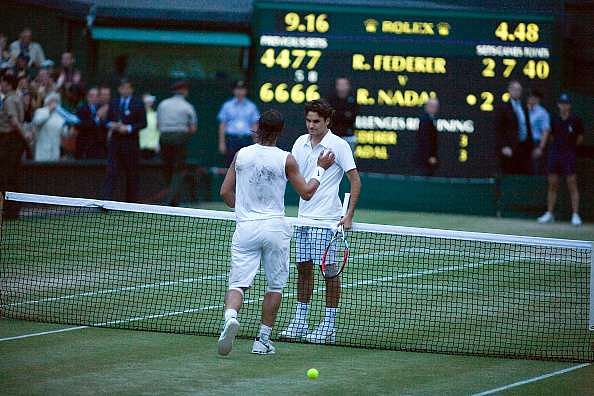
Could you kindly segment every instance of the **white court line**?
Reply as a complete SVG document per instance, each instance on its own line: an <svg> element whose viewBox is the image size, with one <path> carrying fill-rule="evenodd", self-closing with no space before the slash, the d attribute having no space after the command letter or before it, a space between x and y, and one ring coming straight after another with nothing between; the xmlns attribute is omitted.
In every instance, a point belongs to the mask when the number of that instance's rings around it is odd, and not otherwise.
<svg viewBox="0 0 594 396"><path fill-rule="evenodd" d="M546 379L555 376L563 374L586 367L591 365L591 363L586 363L574 366L573 366L539 376L531 378L500 387L478 393L471 396L484 396L493 394L507 390L513 388L527 384L532 383Z"/></svg>
<svg viewBox="0 0 594 396"><path fill-rule="evenodd" d="M156 288L160 287L186 283L192 283L213 280L223 279L228 275L224 274L208 276L197 278L188 278L175 281L165 281L157 283L147 284L110 289L106 289L93 292L87 292L61 296L57 297L26 301L2 305L0 307L10 307L48 302L71 299L79 297L85 297L122 292L140 289Z"/></svg>
<svg viewBox="0 0 594 396"><path fill-rule="evenodd" d="M216 275L197 278L190 278L173 281L165 281L157 283L144 284L119 288L99 290L99 291L79 293L55 297L36 300L32 300L14 303L2 305L0 307L14 307L23 305L27 305L71 299L79 297L88 297L106 294L116 293L149 288L156 288L164 286L169 286L178 284L199 282L211 280L217 280L224 279L228 274L220 274ZM395 278L410 277L414 277L420 275L417 272L412 274L398 275ZM432 273L442 272L439 269L435 270L427 270L420 274L434 274ZM361 258L368 257L370 254L354 255L353 258ZM393 252L376 253L375 255L393 255ZM480 266L488 262L487 261L477 264ZM446 267L445 270L448 271L450 267ZM394 278L388 277L390 281Z"/></svg>
<svg viewBox="0 0 594 396"><path fill-rule="evenodd" d="M20 336L3 338L0 341L7 341L68 331L82 329L90 327L104 327L117 324L174 316L191 313L195 313L205 311L216 309L222 309L225 304L218 304L204 307L193 308L181 311L177 311L155 314L147 316L130 318L100 323L97 323L91 326L81 326L56 330L40 333L25 334ZM359 281L341 285L342 288L350 288L358 286L392 281L397 278L407 278L418 277L431 274L452 271L456 271L464 269L478 267L490 262L485 261L477 264L458 266L453 266L400 275ZM250 304L256 302L262 301L263 297L256 299L251 299L244 301L244 304ZM313 293L318 293L324 291L325 287L313 289ZM296 292L282 294L287 297L292 297L296 296Z"/></svg>
<svg viewBox="0 0 594 396"><path fill-rule="evenodd" d="M37 333L26 334L17 336L10 337L0 338L0 342L2 341L6 341L15 340L33 337L58 333L76 330L84 329L90 327L88 326L78 326L76 327L64 328L60 329L43 332Z"/></svg>

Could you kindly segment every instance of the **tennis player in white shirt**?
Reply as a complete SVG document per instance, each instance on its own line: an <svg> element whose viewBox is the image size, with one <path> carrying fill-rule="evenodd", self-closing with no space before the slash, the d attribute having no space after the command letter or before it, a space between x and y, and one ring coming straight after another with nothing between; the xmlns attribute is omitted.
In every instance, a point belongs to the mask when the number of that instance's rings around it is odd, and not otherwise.
<svg viewBox="0 0 594 396"><path fill-rule="evenodd" d="M241 307L245 290L251 287L261 262L266 274L267 282L267 289L262 306L261 326L252 348L252 353L266 355L275 353L275 349L269 338L281 300L282 290L286 283L289 271L289 250L291 234L291 228L285 220L284 201L287 179L305 202L312 197L320 185L324 173L334 162L334 156L331 152L317 157L315 167L311 171L306 182L295 159L291 154L276 147L276 143L283 130L284 122L282 115L277 111L271 110L261 114L255 138L256 144L243 148L237 153L227 173L221 188L221 195L228 206L235 209L237 221L231 248L231 267L229 275L229 288L225 297L224 326L218 342L218 352L222 355L228 355L232 348L233 342L239 329L238 313Z"/></svg>
<svg viewBox="0 0 594 396"><path fill-rule="evenodd" d="M311 175L317 164L317 158L324 152L332 152L335 156L335 163L325 171L319 187L314 197L308 201L300 199L298 216L302 218L342 224L345 229L351 228L355 208L360 194L361 184L351 149L348 143L330 131L329 127L334 110L325 100L316 100L305 105L305 120L308 133L299 137L294 144L292 153L299 165L299 170L305 175ZM310 343L334 343L336 339L336 327L335 322L338 311L341 290L340 277L326 279L326 305L324 318L314 331L310 332L307 321L308 311L314 288L314 265L320 265L322 255L332 236L332 230L312 227L298 227L295 232L296 240L296 256L298 271L298 293L295 314L287 329L280 334L282 338L291 339L305 338ZM342 205L339 196L339 187L345 172L350 184L350 202L345 216L341 218Z"/></svg>

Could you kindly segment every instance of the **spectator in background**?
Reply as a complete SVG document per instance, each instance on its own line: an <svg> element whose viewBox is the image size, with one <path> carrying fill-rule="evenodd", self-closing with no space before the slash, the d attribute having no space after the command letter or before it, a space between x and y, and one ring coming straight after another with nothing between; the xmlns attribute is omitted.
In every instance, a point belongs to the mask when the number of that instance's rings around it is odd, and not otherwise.
<svg viewBox="0 0 594 396"><path fill-rule="evenodd" d="M542 139L544 135L550 133L550 116L546 109L541 105L542 95L539 90L532 90L528 96L527 104L528 108L534 147L535 147L533 154L533 174L538 175L543 175L545 172L544 151L545 144L543 144Z"/></svg>
<svg viewBox="0 0 594 396"><path fill-rule="evenodd" d="M438 133L436 126L437 114L439 110L439 102L437 98L430 98L425 105L425 113L420 117L419 126L416 136L416 159L419 175L426 176L434 176L438 163L437 149Z"/></svg>
<svg viewBox="0 0 594 396"><path fill-rule="evenodd" d="M225 156L227 168L231 163L236 153L242 148L253 144L253 140L252 131L257 130L257 124L260 115L255 104L247 98L247 84L243 81L237 81L234 87L233 92L234 97L223 104L218 116L220 122L219 129L219 152Z"/></svg>
<svg viewBox="0 0 594 396"><path fill-rule="evenodd" d="M103 126L103 122L98 113L100 105L99 100L99 89L96 87L92 87L87 91L86 103L80 106L77 112L80 123L77 128L76 148L75 157L78 159L101 159L106 157L106 132Z"/></svg>
<svg viewBox="0 0 594 396"><path fill-rule="evenodd" d="M40 44L32 41L32 32L30 28L26 28L21 32L19 40L13 42L10 46L10 53L13 60L15 60L20 55L28 56L29 59L28 64L29 67L40 67L45 58L44 52Z"/></svg>
<svg viewBox="0 0 594 396"><path fill-rule="evenodd" d="M551 125L551 132L543 134L541 151L549 140L550 144L547 165L548 171L548 181L547 212L537 219L539 223L550 223L554 221L554 210L556 202L560 176L565 176L571 200L572 213L571 224L577 226L583 224L579 215L579 195L576 172L577 147L583 143L584 126L581 118L571 113L571 101L568 94L562 93L558 100L559 115L553 117Z"/></svg>
<svg viewBox="0 0 594 396"><path fill-rule="evenodd" d="M127 79L122 79L119 84L118 91L120 96L110 102L107 114L108 144L107 175L104 190L104 199L112 200L117 178L123 173L126 178L126 201L135 203L138 199L138 172L140 152L139 145L139 131L146 127L146 114L144 106L141 100L133 96L134 88L131 82Z"/></svg>
<svg viewBox="0 0 594 396"><path fill-rule="evenodd" d="M36 108L42 107L45 97L48 94L55 91L55 84L51 76L50 71L46 68L41 68L38 73L34 80L30 83L30 89L32 97L33 106Z"/></svg>
<svg viewBox="0 0 594 396"><path fill-rule="evenodd" d="M0 64L7 63L7 65L11 65L11 57L10 52L8 48L8 40L6 36L4 34L0 33Z"/></svg>
<svg viewBox="0 0 594 396"><path fill-rule="evenodd" d="M58 109L60 105L60 96L56 93L51 93L44 99L44 107L36 110L33 120L33 124L35 128L34 161L58 161L60 158L61 137L69 135L70 131L65 119Z"/></svg>
<svg viewBox="0 0 594 396"><path fill-rule="evenodd" d="M80 71L75 68L75 60L74 55L70 52L64 52L61 57L61 66L58 72L58 75L56 79L56 89L63 89L66 91L70 90L73 85L82 85L82 76Z"/></svg>
<svg viewBox="0 0 594 396"><path fill-rule="evenodd" d="M109 105L111 101L111 88L105 85L101 85L99 88L99 98L100 110L103 109L105 113L105 117L107 115L107 111L109 107Z"/></svg>
<svg viewBox="0 0 594 396"><path fill-rule="evenodd" d="M500 160L502 172L505 174L525 174L527 175L532 173L532 164L533 148L531 126L527 107L521 102L522 94L522 85L516 80L510 82L508 86L509 100L496 108L495 117L495 126L497 145L497 153Z"/></svg>
<svg viewBox="0 0 594 396"><path fill-rule="evenodd" d="M40 69L44 69L48 71L49 75L53 78L53 77L55 74L55 65L54 61L50 60L51 59L47 59L41 63Z"/></svg>
<svg viewBox="0 0 594 396"><path fill-rule="evenodd" d="M187 150L187 144L192 134L196 133L197 127L197 118L195 109L186 99L189 93L189 84L185 81L178 81L173 86L174 95L160 103L157 110L157 124L161 134L160 141L161 153L161 157L164 163L164 169L165 179L169 186L169 190L165 200L165 204L176 206L178 202L178 198L184 175Z"/></svg>
<svg viewBox="0 0 594 396"><path fill-rule="evenodd" d="M357 142L354 133L354 127L358 110L358 106L352 91L351 83L347 77L342 76L335 79L335 92L327 98L329 104L335 109L335 113L332 119L332 123L331 128L333 133L347 141L353 150Z"/></svg>
<svg viewBox="0 0 594 396"><path fill-rule="evenodd" d="M28 65L29 63L29 57L26 55L20 54L16 59L14 63L13 70L14 75L19 79L22 78L30 78L30 69Z"/></svg>
<svg viewBox="0 0 594 396"><path fill-rule="evenodd" d="M154 108L156 97L148 93L145 93L142 98L145 107L147 122L147 127L143 129L139 132L139 141L141 152L141 157L144 159L152 159L156 157L160 149L159 145L160 133L157 126L157 113Z"/></svg>
<svg viewBox="0 0 594 396"><path fill-rule="evenodd" d="M4 96L0 103L0 191L18 191L20 187L20 174L21 158L26 146L26 142L22 125L24 118L24 111L22 102L16 93L17 83L16 77L10 73L5 73L0 80L0 91ZM5 214L4 218L17 218L19 209L14 203L7 202L5 208Z"/></svg>

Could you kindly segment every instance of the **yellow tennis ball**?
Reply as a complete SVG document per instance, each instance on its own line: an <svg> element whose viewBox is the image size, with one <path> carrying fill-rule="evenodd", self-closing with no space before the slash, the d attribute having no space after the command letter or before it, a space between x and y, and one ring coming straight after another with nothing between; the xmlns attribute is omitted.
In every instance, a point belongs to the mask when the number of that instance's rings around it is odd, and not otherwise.
<svg viewBox="0 0 594 396"><path fill-rule="evenodd" d="M307 372L307 376L308 378L314 380L312 379L317 379L319 375L319 371L318 370L314 368L310 368Z"/></svg>

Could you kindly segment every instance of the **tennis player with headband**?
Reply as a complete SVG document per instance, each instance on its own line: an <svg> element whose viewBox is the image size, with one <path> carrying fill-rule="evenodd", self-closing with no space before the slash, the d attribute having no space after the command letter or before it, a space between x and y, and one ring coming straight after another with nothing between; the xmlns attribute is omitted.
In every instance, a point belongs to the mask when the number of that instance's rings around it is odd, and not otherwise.
<svg viewBox="0 0 594 396"><path fill-rule="evenodd" d="M360 194L361 184L351 149L348 143L331 132L329 128L334 110L324 99L308 102L305 106L305 120L308 133L299 137L294 144L292 153L299 165L299 170L305 175L311 175L316 169L316 160L321 153L332 152L335 156L335 163L325 171L324 176L314 197L308 201L301 199L299 205L299 218L329 222L335 222L347 229L351 228L355 208ZM314 227L297 227L295 231L296 241L296 256L298 271L298 293L295 314L287 329L280 334L283 339L303 339L313 343L335 343L336 329L335 321L338 310L341 289L339 276L326 280L326 306L324 319L313 332L309 332L307 317L314 286L313 265L320 265L323 252L333 236L332 230ZM342 207L339 195L339 187L345 172L350 183L350 202L345 216L341 218ZM333 256L329 263L338 266Z"/></svg>
<svg viewBox="0 0 594 396"><path fill-rule="evenodd" d="M259 120L256 135L256 144L241 149L233 160L221 188L221 195L228 206L235 209L237 222L231 245L231 266L229 276L229 288L225 297L224 326L218 342L218 352L222 355L228 355L232 348L234 339L239 329L238 313L243 303L244 291L251 287L261 261L266 274L268 288L263 300L261 326L252 348L252 354L274 354L276 350L269 339L282 296L282 290L287 281L289 270L289 250L291 234L291 226L284 220L285 208L284 201L286 184L289 180L303 201L310 200L320 185L324 171L334 164L334 156L331 152L319 155L316 160L317 167L308 175L309 182L302 176L295 158L289 153L276 147L277 138L281 135L284 125L283 116L277 111L271 110L264 113Z"/></svg>

